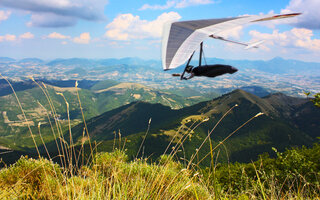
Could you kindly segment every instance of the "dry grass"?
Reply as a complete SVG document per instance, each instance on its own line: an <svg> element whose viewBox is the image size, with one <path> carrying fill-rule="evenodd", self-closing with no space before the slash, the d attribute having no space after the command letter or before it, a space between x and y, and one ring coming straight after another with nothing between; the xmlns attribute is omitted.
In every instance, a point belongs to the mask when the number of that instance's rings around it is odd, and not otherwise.
<svg viewBox="0 0 320 200"><path fill-rule="evenodd" d="M129 161L124 151L115 149L110 153L98 153L94 150L96 145L91 144L90 135L86 126L84 115L78 90L77 83L72 91L77 95L85 126L82 139L80 139L81 147L76 152L72 136L70 118L68 126L69 126L68 138L63 134L61 122L58 120L56 110L48 93L46 85L39 83L32 79L41 89L48 102L47 108L40 106L45 110L59 154L60 165L54 163L48 151L48 159L43 159L37 149L39 159L23 157L11 166L7 166L0 170L0 199L198 199L290 199L319 198L320 191L311 187L307 187L308 181L302 181L305 177L302 173L298 183L306 184L302 187L284 187L291 183L286 180L281 182L274 176L266 175L267 171L263 168L263 164L252 163L250 170L245 167L234 167L230 166L218 169L219 165L216 161L219 155L215 150L240 129L255 118L259 117L261 112L254 116L231 133L216 146L212 146L210 138L215 129L220 123L236 106L226 112L210 132L185 165L173 159L180 151L184 152L183 145L184 141L202 124L209 120L204 116L198 115L185 119L175 134L171 133L172 139L162 157L156 162L151 163L146 159L138 156L143 143L140 146L135 160ZM210 152L195 164L194 160L205 143L210 143ZM211 166L206 170L202 170L198 165L207 157L211 157ZM17 96L13 90L26 122L29 121L26 116ZM69 103L62 93L57 93L64 98L69 117ZM86 155L84 149L86 143L90 147L89 155ZM232 182L232 177L241 177L239 182ZM30 136L34 139L34 135L29 127ZM33 139L36 150L39 145ZM120 137L119 148L123 149ZM40 123L39 125L39 135L41 136ZM47 146L42 139L42 146ZM173 149L168 148L174 143ZM249 175L251 169L253 175ZM145 140L148 130L144 137Z"/></svg>

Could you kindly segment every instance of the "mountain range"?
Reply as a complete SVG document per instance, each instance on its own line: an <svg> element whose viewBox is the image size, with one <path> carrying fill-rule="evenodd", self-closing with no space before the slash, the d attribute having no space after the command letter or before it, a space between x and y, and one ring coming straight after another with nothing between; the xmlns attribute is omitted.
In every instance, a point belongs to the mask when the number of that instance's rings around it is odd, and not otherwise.
<svg viewBox="0 0 320 200"><path fill-rule="evenodd" d="M224 162L231 161L247 162L257 159L259 154L267 152L273 156L272 146L280 151L292 146L310 145L316 141L318 136L320 112L308 99L292 97L279 93L270 94L258 87L247 88L248 91L260 91L261 96L265 92L268 96L260 97L242 90L238 89L213 99L209 95L186 88L162 91L134 83L123 83L111 80L101 81L84 81L79 81L79 93L92 141L99 142L98 151L108 151L112 150L115 137L120 134L131 157L135 155L149 126L148 134L144 144L143 155L156 158L164 152L172 138L181 138L188 134L181 157L189 158L199 146L222 116L233 106L238 104L218 125L210 136L212 144L216 145L248 120L260 112L264 113L236 132L218 149L220 160ZM53 137L47 119L53 120L51 111L43 91L33 83L29 81L26 88L21 87L17 94L30 122L24 122L20 111L13 94L3 93L0 97L0 124L1 140L0 145L3 150L13 150L16 155L35 153L33 143L27 130L26 123L30 123L33 132L38 133L37 124L41 123L41 133L51 152L55 152L56 148L53 144ZM75 88L70 86L75 84L75 81L63 81L45 80L46 91L55 107L57 115L67 136L68 120L65 100L57 92L63 93L70 106L69 108L73 137L76 144L81 144L84 126L81 122L82 118ZM199 152L200 157L206 155L210 148L207 141L204 146ZM36 134L36 142L41 146L40 136ZM20 86L22 82L13 82L13 86ZM1 81L0 87L5 88L5 82ZM179 141L174 139L170 148ZM196 129L192 130L196 124Z"/></svg>
<svg viewBox="0 0 320 200"><path fill-rule="evenodd" d="M93 68L99 66L126 65L143 66L147 66L156 69L161 70L161 62L158 60L146 60L135 57L130 57L118 59L113 58L105 59L91 59L79 58L57 59L47 61L37 58L26 58L18 60L13 58L5 57L0 57L0 64L41 64L51 66L65 66L74 67ZM306 62L297 60L289 59L284 59L280 57L276 57L268 61L262 60L230 60L215 58L207 58L205 62L212 63L217 63L234 65L239 68L242 69L248 68L276 74L284 74L301 72L303 73L315 71L319 72L319 63L311 62ZM196 65L198 61L195 59L192 63Z"/></svg>
<svg viewBox="0 0 320 200"><path fill-rule="evenodd" d="M25 76L31 76L37 79L48 80L87 80L94 81L113 80L121 82L128 82L139 83L150 87L164 90L182 88L188 87L195 91L199 91L202 93L212 92L217 93L227 93L239 88L254 87L259 87L264 89L268 93L281 92L293 96L304 96L303 92L307 91L315 93L320 89L319 81L320 63L305 62L294 60L286 60L278 57L268 61L258 60L254 61L250 60L226 60L215 58L207 58L205 63L212 64L218 63L233 65L239 69L238 73L231 75L226 75L212 79L200 77L195 78L188 81L178 81L179 78L171 76L172 73L181 73L184 66L165 72L163 71L159 60L145 60L137 58L105 59L88 59L80 58L58 59L47 61L36 58L27 58L20 60L4 57L0 57L0 70L2 75L15 79L17 81L25 81ZM197 65L196 59L192 64Z"/></svg>
<svg viewBox="0 0 320 200"><path fill-rule="evenodd" d="M90 133L93 140L102 141L113 140L115 132L120 131L123 137L127 136L128 140L132 141L136 134L141 135L147 130L149 119L151 119L150 134L145 145L145 151L153 155L158 155L164 151L173 135L177 133L181 137L181 130L187 131L190 126L194 123L201 123L201 120L209 118L209 121L203 123L191 134L190 139L185 142L185 147L186 154L190 156L212 128L222 116L236 103L240 106L234 108L231 113L227 115L214 131L211 136L213 143L217 144L244 123L259 112L264 112L263 116L258 117L234 134L225 144L226 150L221 149L221 159L223 160L247 162L256 159L258 155L267 152L273 155L272 146L281 151L291 146L311 145L319 135L318 131L320 127L318 120L320 116L320 110L315 107L312 103L305 99L293 98L280 93L261 98L241 90L236 90L232 92L210 101L203 102L177 110L173 110L168 107L158 104L153 104L142 102L135 102L108 112L87 121L87 125ZM82 136L83 124L79 124L72 130L75 138ZM203 155L208 151L208 144L200 154Z"/></svg>
<svg viewBox="0 0 320 200"><path fill-rule="evenodd" d="M17 152L33 153L34 149L34 144L30 135L27 125L30 125L33 133L35 133L35 138L38 144L42 144L37 126L41 126L41 133L45 141L49 142L54 139L50 123L55 124L55 119L59 120L63 131L68 129L68 118L72 127L82 121L82 116L79 102L77 94L78 90L80 100L82 105L85 118L89 119L103 113L131 103L132 102L141 101L153 103L160 103L174 109L179 109L212 98L210 94L203 96L196 95L196 96L183 97L168 91L163 91L144 86L136 83L123 83L111 80L99 81L88 81L86 80L78 81L78 89L75 88L76 80L37 80L38 85L31 81L23 81L16 82L10 80L11 84L15 90L24 111L28 120L29 121L25 121L21 110L11 88L5 80L0 80L0 149L11 149ZM67 112L67 103L69 106L69 112Z"/></svg>

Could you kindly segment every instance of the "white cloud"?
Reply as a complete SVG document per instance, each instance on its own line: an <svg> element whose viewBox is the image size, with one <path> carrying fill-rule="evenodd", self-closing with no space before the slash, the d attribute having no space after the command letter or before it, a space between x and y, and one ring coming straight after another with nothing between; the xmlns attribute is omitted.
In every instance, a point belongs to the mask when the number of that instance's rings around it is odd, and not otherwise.
<svg viewBox="0 0 320 200"><path fill-rule="evenodd" d="M8 11L0 10L0 22L3 21L7 20L11 14L11 11Z"/></svg>
<svg viewBox="0 0 320 200"><path fill-rule="evenodd" d="M315 51L319 51L320 49L320 39L312 39L313 35L313 31L303 28L293 28L292 30L283 32L281 33L280 34L278 30L274 30L272 34L265 33L261 33L255 30L250 31L249 33L254 39L261 40L265 40L265 44L269 49L282 47L287 48L301 48L306 50Z"/></svg>
<svg viewBox="0 0 320 200"><path fill-rule="evenodd" d="M320 14L319 10L320 6L320 1L318 0L291 0L289 4L286 8L281 11L281 13L284 13L299 12L303 14L295 19L297 20L291 22L295 25L302 28L315 29L320 29Z"/></svg>
<svg viewBox="0 0 320 200"><path fill-rule="evenodd" d="M1 0L0 5L6 7L28 11L32 15L31 20L28 24L29 26L52 27L72 26L80 19L84 20L95 21L104 19L104 8L108 1L109 0L52 0L48 1L40 0Z"/></svg>
<svg viewBox="0 0 320 200"><path fill-rule="evenodd" d="M0 42L7 41L15 41L16 40L16 36L15 35L7 34L3 36L0 36Z"/></svg>
<svg viewBox="0 0 320 200"><path fill-rule="evenodd" d="M26 39L33 39L34 37L35 36L31 33L29 32L25 32L27 33L24 33L20 35L17 37L16 35L8 34L1 36L0 37L0 42L8 41L10 42L17 41L17 39L21 40Z"/></svg>
<svg viewBox="0 0 320 200"><path fill-rule="evenodd" d="M183 0L181 1L176 4L176 8L183 8L191 6L200 5L202 5L211 4L215 2L211 0Z"/></svg>
<svg viewBox="0 0 320 200"><path fill-rule="evenodd" d="M20 35L19 38L22 39L33 39L34 37L34 35L32 33L28 32L25 33Z"/></svg>
<svg viewBox="0 0 320 200"><path fill-rule="evenodd" d="M71 36L66 36L56 32L53 32L47 36L47 38L54 39L69 39L70 37Z"/></svg>
<svg viewBox="0 0 320 200"><path fill-rule="evenodd" d="M138 10L149 10L147 9L156 10L163 10L168 9L175 6L176 4L176 2L174 1L167 1L165 5L153 5L145 4Z"/></svg>
<svg viewBox="0 0 320 200"><path fill-rule="evenodd" d="M170 12L168 13L164 13L159 16L153 21L142 20L139 16L135 16L131 14L123 14L119 15L110 23L105 27L108 29L105 34L105 36L111 39L116 40L129 40L134 39L153 38L157 38L161 37L162 32L163 24L168 21L174 21L179 19L182 17L178 13L174 12Z"/></svg>
<svg viewBox="0 0 320 200"><path fill-rule="evenodd" d="M81 44L88 44L90 42L91 36L90 38L90 33L86 32L86 33L79 34L81 35L79 37L75 37L73 40L73 42Z"/></svg>
<svg viewBox="0 0 320 200"><path fill-rule="evenodd" d="M163 5L155 5L145 4L138 10L145 10L149 9L154 10L162 10L172 8L182 8L199 5L213 4L215 2L212 0L169 0Z"/></svg>

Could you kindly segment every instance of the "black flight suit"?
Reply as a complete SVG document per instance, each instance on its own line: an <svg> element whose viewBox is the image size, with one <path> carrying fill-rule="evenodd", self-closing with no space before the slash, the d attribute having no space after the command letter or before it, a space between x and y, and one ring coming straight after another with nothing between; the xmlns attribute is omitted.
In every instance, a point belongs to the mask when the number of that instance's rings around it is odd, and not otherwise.
<svg viewBox="0 0 320 200"><path fill-rule="evenodd" d="M192 74L193 72L194 76L199 76L214 77L222 75L226 73L232 74L238 71L236 68L229 65L215 64L217 65L205 65L196 67L192 69Z"/></svg>

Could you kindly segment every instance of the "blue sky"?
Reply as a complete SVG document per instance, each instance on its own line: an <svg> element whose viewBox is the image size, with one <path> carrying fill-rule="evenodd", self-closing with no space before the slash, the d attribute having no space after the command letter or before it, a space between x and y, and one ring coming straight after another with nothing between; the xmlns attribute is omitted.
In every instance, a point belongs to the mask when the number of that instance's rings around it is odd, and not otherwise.
<svg viewBox="0 0 320 200"><path fill-rule="evenodd" d="M273 13L301 12L304 14L291 20L281 20L266 23L258 23L250 26L240 27L229 31L225 36L231 39L247 42L266 40L260 49L246 50L242 47L208 39L205 43L205 52L207 57L215 57L227 59L271 59L278 56L288 59L294 59L320 62L320 13L318 9L320 5L320 0L274 0L264 1L242 0L169 0L165 1L151 0L70 0L0 0L0 57L9 57L18 58L35 57L46 59L79 57L84 58L105 58L138 57L146 59L160 59L161 37L162 26L165 21L172 20L184 20L231 17L249 14L254 15Z"/></svg>

